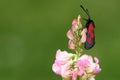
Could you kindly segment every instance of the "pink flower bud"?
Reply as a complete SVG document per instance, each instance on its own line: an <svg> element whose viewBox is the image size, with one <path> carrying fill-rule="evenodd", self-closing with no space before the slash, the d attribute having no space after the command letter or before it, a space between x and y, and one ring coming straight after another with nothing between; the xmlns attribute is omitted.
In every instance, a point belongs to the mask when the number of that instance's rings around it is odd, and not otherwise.
<svg viewBox="0 0 120 80"><path fill-rule="evenodd" d="M81 20L81 16L79 15L78 14L77 23L78 24L81 29L82 27Z"/></svg>
<svg viewBox="0 0 120 80"><path fill-rule="evenodd" d="M78 29L77 20L75 18L72 23L72 31L76 31Z"/></svg>
<svg viewBox="0 0 120 80"><path fill-rule="evenodd" d="M68 29L67 36L70 40L73 40L74 36L73 37L73 33L71 29L69 31Z"/></svg>
<svg viewBox="0 0 120 80"><path fill-rule="evenodd" d="M79 14L77 19L78 25L81 19L81 16Z"/></svg>
<svg viewBox="0 0 120 80"><path fill-rule="evenodd" d="M75 18L72 22L72 26L76 26L77 22L77 20Z"/></svg>
<svg viewBox="0 0 120 80"><path fill-rule="evenodd" d="M87 29L85 27L81 33L82 37L81 39L81 43L85 43L86 41L86 35Z"/></svg>
<svg viewBox="0 0 120 80"><path fill-rule="evenodd" d="M76 49L76 47L72 40L69 40L69 41L68 45L69 49L74 49L72 50Z"/></svg>

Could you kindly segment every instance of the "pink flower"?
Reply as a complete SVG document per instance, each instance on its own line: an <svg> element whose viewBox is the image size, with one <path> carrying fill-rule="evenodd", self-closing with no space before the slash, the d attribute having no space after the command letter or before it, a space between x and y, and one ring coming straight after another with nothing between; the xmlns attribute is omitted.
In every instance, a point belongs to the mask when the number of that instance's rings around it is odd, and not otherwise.
<svg viewBox="0 0 120 80"><path fill-rule="evenodd" d="M93 57L85 54L81 56L78 60L75 60L76 56L75 54L67 53L69 52L65 51L58 50L56 53L56 59L52 67L53 71L54 72L58 75L59 75L65 80L76 80L78 76L82 79L84 80L88 79L89 80L94 80L95 75L99 73L101 71L101 67L100 69L98 62L99 64L99 61L97 57L94 57L94 59L92 58Z"/></svg>
<svg viewBox="0 0 120 80"><path fill-rule="evenodd" d="M98 63L99 63L99 61L97 57L94 57L94 60L91 61L90 64L88 65L89 67L87 68L87 71L86 71L87 73L91 73L92 72L93 74L98 74L101 71L101 68L100 68ZM94 62L95 61L95 62Z"/></svg>
<svg viewBox="0 0 120 80"><path fill-rule="evenodd" d="M71 29L69 30L68 30L67 34L66 34L69 39L72 40L74 39L73 33Z"/></svg>
<svg viewBox="0 0 120 80"><path fill-rule="evenodd" d="M73 56L73 54L69 53L66 51L57 50L56 55L56 61L60 64L64 64L68 62Z"/></svg>
<svg viewBox="0 0 120 80"><path fill-rule="evenodd" d="M56 59L52 67L53 72L54 72L58 75L62 76L64 78L70 78L71 74L71 70L69 69L72 67L70 67L73 62L72 59L74 56L74 54L69 53L66 51L57 50L56 55Z"/></svg>
<svg viewBox="0 0 120 80"><path fill-rule="evenodd" d="M74 44L72 40L69 40L68 45L69 49L71 49L75 50L76 49L76 45Z"/></svg>
<svg viewBox="0 0 120 80"><path fill-rule="evenodd" d="M94 58L95 62L94 62L92 57L88 55L82 55L78 60L76 64L77 67L78 65L79 69L82 69L84 74L85 72L86 74L89 73L96 74L100 72L101 70L101 68L100 68L98 63L99 61L96 57Z"/></svg>

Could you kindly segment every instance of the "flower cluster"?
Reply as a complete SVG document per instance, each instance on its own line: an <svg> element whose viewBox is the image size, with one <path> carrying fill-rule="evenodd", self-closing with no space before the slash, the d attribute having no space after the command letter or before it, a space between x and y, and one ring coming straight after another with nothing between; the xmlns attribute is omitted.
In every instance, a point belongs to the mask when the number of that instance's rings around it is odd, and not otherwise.
<svg viewBox="0 0 120 80"><path fill-rule="evenodd" d="M68 47L71 49L76 50L74 49L80 48L80 47L82 44L83 43L86 41L86 35L87 29L86 28L82 28L81 19L80 15L79 14L78 18L73 20L71 29L68 30L67 35L67 36L69 39Z"/></svg>
<svg viewBox="0 0 120 80"><path fill-rule="evenodd" d="M93 57L89 55L85 54L81 55L82 53L82 48L81 50L82 44L84 44L86 40L86 34L87 30L86 28L82 28L81 19L80 15L79 14L78 18L73 20L71 29L67 31L67 36L69 40L68 45L69 49L75 50L76 54L69 53L66 51L57 50L56 54L56 58L52 67L53 72L58 75L62 77L63 79L64 80L95 80L95 78L94 78L96 75L97 74L101 71L101 69L98 63L99 63L99 59L97 57Z"/></svg>
<svg viewBox="0 0 120 80"><path fill-rule="evenodd" d="M76 55L71 53L69 53L65 51L58 50L56 53L56 59L52 67L53 71L58 75L60 76L65 80L75 80L79 77L83 80L94 80L95 75L99 73L101 71L101 67L100 69L98 62L99 64L99 61L97 57L93 57L95 58L93 60L92 56L88 55L85 54L80 57L77 59Z"/></svg>

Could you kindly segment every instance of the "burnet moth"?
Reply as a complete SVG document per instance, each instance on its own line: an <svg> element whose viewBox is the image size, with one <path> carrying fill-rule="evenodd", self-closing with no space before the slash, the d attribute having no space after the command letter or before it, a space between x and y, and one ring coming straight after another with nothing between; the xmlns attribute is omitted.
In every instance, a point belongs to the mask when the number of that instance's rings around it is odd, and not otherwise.
<svg viewBox="0 0 120 80"><path fill-rule="evenodd" d="M88 9L85 9L82 5L80 6L87 15L88 17L89 18L85 20L87 21L85 27L86 29L87 27L86 37L86 41L84 45L85 49L87 49L87 50L92 48L95 44L95 36L94 32L95 26L94 22L90 17Z"/></svg>

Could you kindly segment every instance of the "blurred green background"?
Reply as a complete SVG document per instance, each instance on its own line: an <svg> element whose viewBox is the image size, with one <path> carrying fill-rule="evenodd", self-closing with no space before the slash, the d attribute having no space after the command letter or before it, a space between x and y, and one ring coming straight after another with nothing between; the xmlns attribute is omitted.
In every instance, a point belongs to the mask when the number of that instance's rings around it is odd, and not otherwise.
<svg viewBox="0 0 120 80"><path fill-rule="evenodd" d="M61 78L54 74L52 71L51 67L54 61L55 57L56 50L58 49L70 51L67 47L68 40L66 36L66 33L69 28L70 30L72 20L77 17L78 14L80 14L84 17L86 17L85 13L79 7L81 3L81 1L83 5L88 8L92 17L95 22L96 28L95 27L96 39L96 45L91 50L87 51L85 50L84 52L91 55L96 56L100 59L100 63L102 70L102 72L96 76L96 80L119 80L120 78L120 57L120 53L119 48L120 42L120 0L0 0L0 80L61 80Z"/></svg>

